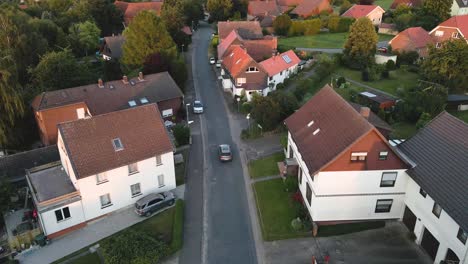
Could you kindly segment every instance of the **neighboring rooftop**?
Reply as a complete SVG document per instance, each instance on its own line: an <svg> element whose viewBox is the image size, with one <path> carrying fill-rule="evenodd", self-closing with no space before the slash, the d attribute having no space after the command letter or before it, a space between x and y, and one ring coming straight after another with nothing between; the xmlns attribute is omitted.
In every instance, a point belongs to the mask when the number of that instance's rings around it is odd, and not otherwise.
<svg viewBox="0 0 468 264"><path fill-rule="evenodd" d="M226 54L227 50L234 45L242 46L255 61L261 61L272 56L273 52L276 52L277 48L277 38L272 36L266 36L260 39L250 40L245 40L238 34L238 30L232 30L230 34L219 44L217 48L218 52L218 57L223 58Z"/></svg>
<svg viewBox="0 0 468 264"><path fill-rule="evenodd" d="M122 11L124 18L125 23L128 25L131 21L140 11L147 10L151 10L155 11L159 16L162 8L163 2L163 1L138 2L133 2L115 1L114 3L116 7Z"/></svg>
<svg viewBox="0 0 468 264"><path fill-rule="evenodd" d="M382 12L386 12L380 6L374 5L354 5L344 13L340 16L347 17L351 17L356 19L360 18L365 17L375 10L379 8Z"/></svg>
<svg viewBox="0 0 468 264"><path fill-rule="evenodd" d="M439 23L439 27L447 27L458 28L466 40L468 37L468 14L464 15L454 16L445 21L440 24ZM437 27L433 30L433 31L437 29Z"/></svg>
<svg viewBox="0 0 468 264"><path fill-rule="evenodd" d="M467 8L468 6L468 0L455 0L459 7L462 8Z"/></svg>
<svg viewBox="0 0 468 264"><path fill-rule="evenodd" d="M33 100L32 106L36 112L52 108L81 102L85 102L92 115L97 115L112 112L118 110L129 108L128 102L133 100L139 105L143 104L140 99L145 98L151 103L155 103L175 98L183 97L183 93L179 88L167 71L159 73L143 76L143 80L136 78L130 79L127 84L122 80L117 80L104 83L102 87L99 87L98 83L77 87L53 91L46 92L39 95Z"/></svg>
<svg viewBox="0 0 468 264"><path fill-rule="evenodd" d="M272 57L266 60L261 62L260 64L267 73L268 73L269 77L271 77L285 70L286 70L295 65L298 65L301 60L300 60L294 52L294 51L290 50L285 52L278 55Z"/></svg>
<svg viewBox="0 0 468 264"><path fill-rule="evenodd" d="M61 160L60 159L59 153L56 145L52 145L46 147L35 149L6 156L0 158L0 178L4 178L10 181L17 181L25 179L26 170L38 166Z"/></svg>
<svg viewBox="0 0 468 264"><path fill-rule="evenodd" d="M292 14L295 14L302 17L306 17L314 15L318 15L323 12L325 11L330 13L333 11L331 6L330 5L329 0L304 0L291 11Z"/></svg>
<svg viewBox="0 0 468 264"><path fill-rule="evenodd" d="M218 21L218 32L220 43L234 30L237 29L237 33L244 39L259 39L263 37L262 29L258 21Z"/></svg>
<svg viewBox="0 0 468 264"><path fill-rule="evenodd" d="M383 93L373 90L371 91L365 91L358 94L360 95L367 98L372 101L379 103L391 102L395 102L397 99L396 97Z"/></svg>
<svg viewBox="0 0 468 264"><path fill-rule="evenodd" d="M248 54L246 50L239 46L233 46L232 49L228 49L223 59L222 64L227 71L235 78L241 73L242 73L245 68L253 62L255 62L253 58Z"/></svg>
<svg viewBox="0 0 468 264"><path fill-rule="evenodd" d="M123 50L122 48L125 41L125 39L123 35L119 35L117 36L112 36L104 37L105 46L103 51L103 55L104 54L113 58L121 58L123 54Z"/></svg>
<svg viewBox="0 0 468 264"><path fill-rule="evenodd" d="M464 230L468 230L468 205L467 201L468 193L468 124L444 111L435 118L415 135L397 147L416 165L407 172L423 190L427 192L434 201L442 207L460 226Z"/></svg>
<svg viewBox="0 0 468 264"><path fill-rule="evenodd" d="M394 0L391 5L390 8L391 9L396 9L398 5L403 4L410 7L419 7L423 5L423 0Z"/></svg>
<svg viewBox="0 0 468 264"><path fill-rule="evenodd" d="M270 15L277 16L281 13L280 9L276 1L249 1L248 4L248 14L255 17L258 16L266 16Z"/></svg>
<svg viewBox="0 0 468 264"><path fill-rule="evenodd" d="M78 179L93 175L163 154L174 150L156 104L148 104L150 105L141 106L91 117L93 118L83 119L62 123L58 125L59 132L62 138L72 166Z"/></svg>
<svg viewBox="0 0 468 264"><path fill-rule="evenodd" d="M378 115L371 111L368 118L369 123L370 123L377 128L380 128L388 131L392 131L393 130L391 126L385 121L381 119ZM348 102L356 111L356 112L360 113L361 108L365 106L350 102Z"/></svg>
<svg viewBox="0 0 468 264"><path fill-rule="evenodd" d="M392 46L392 50L416 51L421 50L425 50L429 44L433 44L434 40L433 39L428 32L421 27L411 27L401 32L388 42Z"/></svg>

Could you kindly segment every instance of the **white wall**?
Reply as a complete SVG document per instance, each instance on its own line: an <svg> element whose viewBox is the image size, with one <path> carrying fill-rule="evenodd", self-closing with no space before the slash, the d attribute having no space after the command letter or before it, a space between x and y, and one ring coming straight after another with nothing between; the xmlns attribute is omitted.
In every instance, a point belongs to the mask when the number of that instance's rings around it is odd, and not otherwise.
<svg viewBox="0 0 468 264"><path fill-rule="evenodd" d="M434 201L429 195L429 192L425 198L419 193L420 187L413 179L409 178L407 188L405 202L411 211L416 215L417 219L414 231L416 237L416 241L418 244L421 242L424 230L427 229L440 243L438 251L434 263L438 263L445 258L448 248L449 248L456 253L462 263L467 264L468 260L467 252L468 250L468 241L466 246L460 241L458 240L457 235L460 226L443 210L439 218L436 217L432 212Z"/></svg>
<svg viewBox="0 0 468 264"><path fill-rule="evenodd" d="M136 201L146 195L153 192L162 192L171 190L176 187L173 154L174 153L170 152L162 155L162 165L156 167L156 158L154 157L138 162L138 173L129 175L127 166L114 169L106 172L108 182L98 184L95 175L78 180L79 189L82 195L82 201L85 214L85 219L89 220L122 208L131 205ZM100 196L109 192L112 205L101 209ZM130 184L140 183L142 195L132 198ZM157 176L164 173L164 178L165 186L160 188L158 185L158 180Z"/></svg>
<svg viewBox="0 0 468 264"><path fill-rule="evenodd" d="M48 211L39 214L44 233L45 235L49 235L59 231L76 225L81 223L85 221L82 208L81 201L76 201L76 202ZM68 207L70 212L70 218L57 222L57 217L56 219L55 211L64 207Z"/></svg>
<svg viewBox="0 0 468 264"><path fill-rule="evenodd" d="M66 172L69 176L73 184L76 189L80 189L77 183L77 181L74 170L73 171L72 165L68 156L68 154L64 145L62 137L60 132L60 130L58 134L57 145L62 165Z"/></svg>
<svg viewBox="0 0 468 264"><path fill-rule="evenodd" d="M268 78L268 85L272 84L272 83L274 84L274 88L272 90L273 92L276 88L276 85L280 83L283 83L285 79L290 77L292 74L297 73L298 68L298 64L295 64L283 72L283 74L281 74L279 73L273 76L272 75L272 79Z"/></svg>

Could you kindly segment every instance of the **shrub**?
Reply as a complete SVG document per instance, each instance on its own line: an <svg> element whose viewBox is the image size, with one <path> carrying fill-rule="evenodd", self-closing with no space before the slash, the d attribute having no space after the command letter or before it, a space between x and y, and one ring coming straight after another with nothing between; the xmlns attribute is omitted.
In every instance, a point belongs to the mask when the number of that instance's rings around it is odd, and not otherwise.
<svg viewBox="0 0 468 264"><path fill-rule="evenodd" d="M296 218L291 221L291 226L293 230L298 231L302 230L303 228L302 220L300 218Z"/></svg>
<svg viewBox="0 0 468 264"><path fill-rule="evenodd" d="M279 90L280 90L284 89L285 85L285 83L280 83L276 85L276 89ZM286 80L285 81L286 83Z"/></svg>
<svg viewBox="0 0 468 264"><path fill-rule="evenodd" d="M279 16L274 20L273 24L273 28L274 28L276 34L281 35L285 35L287 34L292 23L290 17L286 14L284 14Z"/></svg>
<svg viewBox="0 0 468 264"><path fill-rule="evenodd" d="M285 180L284 181L285 191L288 192L297 192L298 190L298 181L296 177L294 176L287 176Z"/></svg>
<svg viewBox="0 0 468 264"><path fill-rule="evenodd" d="M431 119L431 115L429 113L423 112L425 113L422 113L420 117L419 118L419 119L416 124L416 128L419 129L423 128Z"/></svg>
<svg viewBox="0 0 468 264"><path fill-rule="evenodd" d="M241 112L247 114L245 113L250 113L252 110L252 105L250 103L246 102L244 102L243 104L242 102L241 108Z"/></svg>
<svg viewBox="0 0 468 264"><path fill-rule="evenodd" d="M317 19L313 19L304 21L305 27L304 35L308 36L313 35L314 35L320 32L321 24L321 23L320 19L316 18Z"/></svg>
<svg viewBox="0 0 468 264"><path fill-rule="evenodd" d="M346 81L345 77L342 77L342 76L338 78L336 82L337 86L340 87L341 87L341 85L346 83Z"/></svg>
<svg viewBox="0 0 468 264"><path fill-rule="evenodd" d="M396 69L396 66L394 61L393 60L389 60L385 65L385 66L387 70L387 71L391 71Z"/></svg>
<svg viewBox="0 0 468 264"><path fill-rule="evenodd" d="M382 79L388 79L390 76L389 71L386 69L382 71L381 76Z"/></svg>
<svg viewBox="0 0 468 264"><path fill-rule="evenodd" d="M190 128L187 126L181 124L177 124L179 125L174 126L172 130L178 147L184 145L189 144L190 138Z"/></svg>

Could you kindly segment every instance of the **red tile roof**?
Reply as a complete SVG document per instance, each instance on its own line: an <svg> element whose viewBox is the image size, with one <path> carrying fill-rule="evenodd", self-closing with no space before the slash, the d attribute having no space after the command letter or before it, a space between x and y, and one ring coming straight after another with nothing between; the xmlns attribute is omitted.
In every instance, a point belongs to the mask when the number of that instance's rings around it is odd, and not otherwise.
<svg viewBox="0 0 468 264"><path fill-rule="evenodd" d="M59 124L58 128L61 135L76 176L79 179L154 157L166 153L173 151L173 147L171 143L167 132L156 104L149 104L151 105L142 106L119 111L93 117L89 119L81 119L74 121ZM115 151L113 144L113 139L120 138L124 150Z"/></svg>
<svg viewBox="0 0 468 264"><path fill-rule="evenodd" d="M375 128L348 103L339 95L330 86L326 85L304 105L297 111L284 121L302 157L308 168L311 175L313 175L332 161L361 138Z"/></svg>
<svg viewBox="0 0 468 264"><path fill-rule="evenodd" d="M383 12L381 13L385 12L380 6L374 5L354 5L344 13L340 16L347 17L351 17L357 19L362 17L366 17L368 15L373 11L376 9L379 9Z"/></svg>
<svg viewBox="0 0 468 264"><path fill-rule="evenodd" d="M223 59L222 64L226 70L228 70L231 76L235 78L241 73L242 73L245 68L253 62L255 62L253 58L248 54L246 50L239 46L233 46L232 51L226 53Z"/></svg>
<svg viewBox="0 0 468 264"><path fill-rule="evenodd" d="M289 7L293 6L297 6L303 3L306 0L278 0L278 4L281 6L285 6Z"/></svg>
<svg viewBox="0 0 468 264"><path fill-rule="evenodd" d="M249 1L248 8L248 14L252 16L260 16L273 15L275 16L280 14L280 9L276 1L274 0L269 0L265 1Z"/></svg>
<svg viewBox="0 0 468 264"><path fill-rule="evenodd" d="M162 8L163 2L163 1L140 2L131 2L115 1L115 6L121 10L124 16L124 20L127 25L131 22L131 21L140 11L147 10L154 10L159 16Z"/></svg>
<svg viewBox="0 0 468 264"><path fill-rule="evenodd" d="M277 49L277 38L275 37L267 36L263 39L253 40L246 40L242 42L243 47L247 50L247 52L255 61L259 62L268 58L270 58Z"/></svg>
<svg viewBox="0 0 468 264"><path fill-rule="evenodd" d="M237 41L237 42L241 43L239 42L243 39L237 34L237 30L232 30L226 38L217 46L217 50L218 58L223 58L223 57L230 46Z"/></svg>
<svg viewBox="0 0 468 264"><path fill-rule="evenodd" d="M334 11L333 10L328 0L306 0L301 3L294 9L290 13L295 14L302 17L307 17L320 14L320 13L325 11L330 13Z"/></svg>
<svg viewBox="0 0 468 264"><path fill-rule="evenodd" d="M390 7L390 9L396 9L398 5L403 4L404 4L411 7L418 7L422 6L423 2L423 0L394 0Z"/></svg>
<svg viewBox="0 0 468 264"><path fill-rule="evenodd" d="M290 50L279 55L278 55L264 61L260 62L260 64L264 70L268 73L269 77L273 76L295 65L299 64L300 60L295 53L291 50Z"/></svg>
<svg viewBox="0 0 468 264"><path fill-rule="evenodd" d="M237 29L237 33L244 39L258 39L263 37L262 29L258 21L219 21L218 24L218 33L221 43L233 30Z"/></svg>
<svg viewBox="0 0 468 264"><path fill-rule="evenodd" d="M434 41L427 31L420 27L413 27L405 30L401 32L388 42L392 47L393 50L416 51L421 50L426 48L428 44L433 44ZM420 54L424 56L426 54Z"/></svg>
<svg viewBox="0 0 468 264"><path fill-rule="evenodd" d="M454 16L445 21L441 23L438 27L451 27L458 28L463 35L465 39L468 39L468 14L466 15ZM437 29L437 26L436 28L431 31L431 32Z"/></svg>

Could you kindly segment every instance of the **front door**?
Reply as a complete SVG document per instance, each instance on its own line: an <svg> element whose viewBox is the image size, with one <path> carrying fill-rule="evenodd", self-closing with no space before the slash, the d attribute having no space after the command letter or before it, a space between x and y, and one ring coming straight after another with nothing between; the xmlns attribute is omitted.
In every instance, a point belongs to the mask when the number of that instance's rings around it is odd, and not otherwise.
<svg viewBox="0 0 468 264"><path fill-rule="evenodd" d="M406 225L409 230L409 231L413 232L414 230L417 218L413 212L406 206L404 213L403 219L403 223Z"/></svg>
<svg viewBox="0 0 468 264"><path fill-rule="evenodd" d="M433 260L435 260L439 246L440 243L439 242L427 229L425 229L423 235L421 243L422 248L425 250L432 259Z"/></svg>

